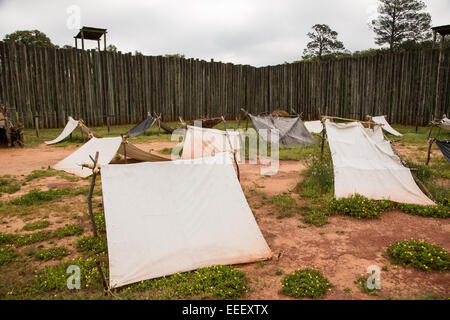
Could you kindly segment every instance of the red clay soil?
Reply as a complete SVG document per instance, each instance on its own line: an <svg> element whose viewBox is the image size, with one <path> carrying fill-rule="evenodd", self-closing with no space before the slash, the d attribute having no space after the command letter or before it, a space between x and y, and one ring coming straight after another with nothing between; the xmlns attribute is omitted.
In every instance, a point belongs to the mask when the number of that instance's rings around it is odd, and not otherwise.
<svg viewBox="0 0 450 320"><path fill-rule="evenodd" d="M417 239L424 239L450 250L450 220L419 217L396 211L384 213L381 219L369 220L360 220L338 216L329 217L329 224L322 227L308 226L301 221L300 215L288 218L278 219L273 213L273 209L269 204L257 209L253 206L259 202L258 196L250 196L248 199L263 234L274 255L273 259L263 266L259 264L240 265L240 269L248 273L254 289L249 295L248 299L290 299L279 293L281 280L285 274L291 273L300 268L314 268L322 271L334 286L326 298L331 299L414 299L426 293L432 293L447 297L450 297L450 272L424 272L390 264L388 259L382 256L388 246L400 240ZM264 193L269 197L275 194L292 190L300 179L300 172L305 166L295 161L281 161L279 173L269 178L257 177L258 165L241 165L241 183L248 194L248 188L252 187ZM366 270L370 265L376 265L381 268L387 264L387 271L381 271L381 291L375 296L362 293L354 281L362 276L367 277ZM283 270L283 275L276 275L276 270ZM299 195L291 193L294 198Z"/></svg>
<svg viewBox="0 0 450 320"><path fill-rule="evenodd" d="M427 293L432 293L446 297L450 297L450 272L424 272L393 265L382 255L388 246L400 240L414 239L424 239L450 250L450 220L419 217L396 211L384 213L380 220L360 220L337 216L329 217L329 224L322 227L308 226L302 222L300 214L289 218L277 219L271 204L260 206L262 194L269 200L271 196L284 192L290 193L299 203L303 202L298 195L291 192L301 178L301 172L305 167L303 163L296 161L281 161L278 173L272 176L261 176L259 165L244 164L240 165L241 183L263 234L275 257L264 265L256 263L236 266L248 274L253 290L248 294L248 299L291 299L278 293L281 288L280 282L284 275L292 272L299 268L311 267L321 270L334 286L325 299L384 299L397 298L406 299L422 297ZM0 151L0 175L9 174L13 175L28 174L34 170L51 166L74 151L75 147L62 148L43 145L36 148L14 148ZM364 275L370 265L387 266L387 271L381 271L381 290L376 297L362 292L353 282ZM143 149L156 151L166 147L173 147L177 142L154 142L137 145ZM58 183L53 177L45 185ZM282 271L283 275L276 275L277 270ZM68 183L62 179L59 183Z"/></svg>

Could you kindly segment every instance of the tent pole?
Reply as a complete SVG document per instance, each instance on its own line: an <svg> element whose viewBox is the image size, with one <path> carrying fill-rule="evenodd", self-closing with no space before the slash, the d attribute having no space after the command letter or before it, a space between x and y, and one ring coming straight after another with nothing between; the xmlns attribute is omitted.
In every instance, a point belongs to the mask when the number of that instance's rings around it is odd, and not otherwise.
<svg viewBox="0 0 450 320"><path fill-rule="evenodd" d="M325 134L325 128L324 121L325 121L323 117L321 120L321 122L323 127L322 132L321 150L321 160L323 157L324 148ZM319 112L320 114L320 111Z"/></svg>
<svg viewBox="0 0 450 320"><path fill-rule="evenodd" d="M35 126L36 136L39 137L39 116L37 113L34 118L35 122Z"/></svg>
<svg viewBox="0 0 450 320"><path fill-rule="evenodd" d="M248 113L245 109L241 108L241 110L244 114L246 118L246 126L245 131L248 131L248 126L249 120Z"/></svg>
<svg viewBox="0 0 450 320"><path fill-rule="evenodd" d="M97 165L99 154L97 150L94 160L90 155L90 157L93 162L92 170L93 172L91 183L88 196L88 206L91 223L93 234L94 237L98 238L98 235L92 208L92 198L95 185L96 178L99 171ZM96 259L96 264L98 271L101 276L102 280L102 284L104 288L105 296L109 291L105 275L101 267L100 263ZM89 165L83 164L84 167L89 167Z"/></svg>
<svg viewBox="0 0 450 320"><path fill-rule="evenodd" d="M124 138L123 134L121 134L123 147L124 147L124 159L126 165L127 163L127 159L126 144L126 138Z"/></svg>
<svg viewBox="0 0 450 320"><path fill-rule="evenodd" d="M432 145L435 140L436 139L431 138L429 139L429 143L427 157L426 165L428 165L430 160L431 152Z"/></svg>
<svg viewBox="0 0 450 320"><path fill-rule="evenodd" d="M231 141L231 140L227 131L226 125L226 121L224 117L222 115L221 117L224 124L224 129L226 133L227 139L230 146L231 150L233 154L233 158L236 165L237 172L237 176L239 183L240 181L240 172L238 163L236 159L236 152L233 148Z"/></svg>
<svg viewBox="0 0 450 320"><path fill-rule="evenodd" d="M158 137L160 135L161 123L161 117L162 115L161 112L158 118Z"/></svg>

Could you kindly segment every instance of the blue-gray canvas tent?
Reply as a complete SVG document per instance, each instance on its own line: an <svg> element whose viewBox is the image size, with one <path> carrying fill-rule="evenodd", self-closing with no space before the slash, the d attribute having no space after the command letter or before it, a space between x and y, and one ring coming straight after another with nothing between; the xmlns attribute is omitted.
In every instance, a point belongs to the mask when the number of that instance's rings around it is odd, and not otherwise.
<svg viewBox="0 0 450 320"><path fill-rule="evenodd" d="M439 148L446 159L450 162L450 140L437 140L436 138L435 142L436 144Z"/></svg>
<svg viewBox="0 0 450 320"><path fill-rule="evenodd" d="M142 134L152 126L155 121L155 120L153 117L149 116L149 117L138 124L131 129L130 129L126 135L126 136L131 137L137 136Z"/></svg>

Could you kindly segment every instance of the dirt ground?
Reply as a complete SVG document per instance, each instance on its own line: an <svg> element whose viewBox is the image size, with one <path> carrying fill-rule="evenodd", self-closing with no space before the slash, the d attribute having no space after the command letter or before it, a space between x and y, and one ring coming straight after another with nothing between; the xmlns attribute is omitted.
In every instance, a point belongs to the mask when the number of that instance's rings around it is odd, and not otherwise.
<svg viewBox="0 0 450 320"><path fill-rule="evenodd" d="M301 174L306 166L300 161L280 161L280 166L277 174L270 176L260 175L260 165L240 164L241 184L260 228L273 253L273 259L264 263L255 263L237 266L239 269L246 272L251 280L252 291L248 294L247 299L290 299L278 293L281 287L280 282L283 276L300 268L311 267L321 270L334 286L325 299L413 299L431 293L446 297L450 297L450 272L424 272L390 264L383 254L387 246L397 241L418 238L441 246L450 251L450 221L446 219L438 219L413 216L397 211L384 213L380 219L372 220L359 220L338 216L330 217L329 224L319 227L304 225L299 214L289 218L277 219L270 205L257 206L263 193L268 197L284 192L290 193L300 205L303 199L291 191L302 178ZM0 175L26 175L37 169L46 169L76 150L76 146L60 147L41 145L35 148L17 148L0 150ZM367 276L366 269L372 264L384 269L381 273L381 282L382 290L376 295L369 295L362 292L354 282L362 276ZM61 187L87 185L88 181L69 182L59 177L51 177L42 182L44 189L52 186ZM142 149L155 151L174 146L177 142L167 142L154 141L136 145ZM22 227L24 223L17 218L12 218L13 229ZM68 218L83 213L81 207L79 212L66 212ZM27 186L13 197L28 190L32 186Z"/></svg>

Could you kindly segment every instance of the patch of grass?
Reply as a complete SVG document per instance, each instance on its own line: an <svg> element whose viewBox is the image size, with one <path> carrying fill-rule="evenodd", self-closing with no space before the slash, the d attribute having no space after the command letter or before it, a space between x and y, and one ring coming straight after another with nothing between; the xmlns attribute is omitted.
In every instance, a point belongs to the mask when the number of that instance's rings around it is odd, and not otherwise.
<svg viewBox="0 0 450 320"><path fill-rule="evenodd" d="M308 146L301 146L293 148L290 148L280 147L279 152L279 160L303 160L308 158L314 155L316 155L316 156L320 154L320 148L317 142L315 144Z"/></svg>
<svg viewBox="0 0 450 320"><path fill-rule="evenodd" d="M54 266L49 266L37 271L30 290L34 293L56 291L69 291L67 284L67 279L71 276L67 272L67 268L72 265L80 267L80 276L81 288L86 288L91 287L99 289L101 288L101 280L96 265L95 258L79 258L72 260L66 261Z"/></svg>
<svg viewBox="0 0 450 320"><path fill-rule="evenodd" d="M51 260L60 260L64 257L69 255L70 253L67 248L63 247L65 246L62 246L58 247L52 247L54 248L36 250L34 253L35 258L38 260L46 261Z"/></svg>
<svg viewBox="0 0 450 320"><path fill-rule="evenodd" d="M10 244L14 243L15 235L6 233L0 232L0 245L3 244Z"/></svg>
<svg viewBox="0 0 450 320"><path fill-rule="evenodd" d="M324 297L329 290L331 290L332 286L328 279L325 277L323 275L320 271L312 269L301 269L292 274L288 275L284 277L281 283L282 285L281 293L290 296L297 298L307 297L308 298L316 299Z"/></svg>
<svg viewBox="0 0 450 320"><path fill-rule="evenodd" d="M106 237L103 237L84 236L77 240L76 246L77 248L80 252L85 252L93 254L104 253L108 252L107 251L107 241Z"/></svg>
<svg viewBox="0 0 450 320"><path fill-rule="evenodd" d="M165 298L163 299L177 298L181 299L186 298L215 299L238 299L244 297L249 290L248 283L248 279L245 273L231 266L211 266L213 267L202 268L192 272L179 273L166 277L139 282L128 287L127 290L134 291L142 291L146 290L152 298Z"/></svg>
<svg viewBox="0 0 450 320"><path fill-rule="evenodd" d="M23 235L21 235L14 237L14 243L16 247L19 247L31 244L48 240L52 238L52 232L47 230L43 230L45 231L41 231L29 234Z"/></svg>
<svg viewBox="0 0 450 320"><path fill-rule="evenodd" d="M329 205L329 209L331 213L333 213L345 215L360 219L366 219L379 218L381 214L385 211L390 210L394 208L392 202L388 201L380 200L382 201L371 200L361 195L355 194L348 198L336 199L332 200Z"/></svg>
<svg viewBox="0 0 450 320"><path fill-rule="evenodd" d="M271 199L271 203L275 208L278 214L277 218L279 219L287 217L291 217L297 210L297 205L295 201L290 195L286 194L282 194L274 195Z"/></svg>
<svg viewBox="0 0 450 320"><path fill-rule="evenodd" d="M29 231L34 231L34 230L47 228L50 224L50 222L46 220L41 220L26 224L25 225L22 229L22 230Z"/></svg>
<svg viewBox="0 0 450 320"><path fill-rule="evenodd" d="M169 155L173 153L181 157L182 152L183 148L182 146L176 146L172 148L164 148L158 151L160 152L160 153Z"/></svg>
<svg viewBox="0 0 450 320"><path fill-rule="evenodd" d="M276 269L275 274L275 275L279 276L283 274L284 273L282 269Z"/></svg>
<svg viewBox="0 0 450 320"><path fill-rule="evenodd" d="M386 253L392 263L399 264L406 266L409 266L426 271L433 270L438 270L442 271L449 270L450 266L450 257L448 252L443 248L433 244L428 243L423 240L412 240L406 241L400 241L388 247Z"/></svg>
<svg viewBox="0 0 450 320"><path fill-rule="evenodd" d="M266 266L267 263L264 261L259 261L255 263L258 265L256 266L258 266L262 268L262 267Z"/></svg>
<svg viewBox="0 0 450 320"><path fill-rule="evenodd" d="M19 254L16 252L14 250L10 245L3 245L1 246L0 247L0 266L8 263L14 260Z"/></svg>
<svg viewBox="0 0 450 320"><path fill-rule="evenodd" d="M450 179L450 166L446 163L436 162L432 165L428 165L416 163L407 160L407 167L417 169L412 171L417 178L424 184L433 196L435 200L439 203L446 205L450 199L450 189L437 183L438 179Z"/></svg>
<svg viewBox="0 0 450 320"><path fill-rule="evenodd" d="M37 204L42 204L40 203L51 201L62 196L70 193L70 189L51 189L47 191L42 191L35 189L33 189L26 194L18 198L11 201L12 204L22 206L29 206Z"/></svg>
<svg viewBox="0 0 450 320"><path fill-rule="evenodd" d="M53 233L53 237L60 238L62 238L72 236L77 236L82 234L83 232L83 227L76 225L67 225L56 229Z"/></svg>
<svg viewBox="0 0 450 320"><path fill-rule="evenodd" d="M0 179L0 195L3 193L13 194L21 189L21 187L18 182L14 179L8 177L4 177Z"/></svg>
<svg viewBox="0 0 450 320"><path fill-rule="evenodd" d="M309 207L305 206L301 211L302 217L303 215L302 221L307 224L309 225L313 225L317 227L320 227L324 225L329 223L328 220L329 214L327 210L323 210L320 208Z"/></svg>
<svg viewBox="0 0 450 320"><path fill-rule="evenodd" d="M398 208L404 212L409 214L421 216L425 217L444 218L450 218L450 204L444 205L439 203L434 206L429 206L410 204L398 204Z"/></svg>
<svg viewBox="0 0 450 320"><path fill-rule="evenodd" d="M27 176L26 175L25 181L29 182L30 181L47 177L54 176L58 174L58 171L54 170L33 170L32 173Z"/></svg>
<svg viewBox="0 0 450 320"><path fill-rule="evenodd" d="M296 190L299 193L304 197L308 198L317 199L322 197L326 195L332 195L334 186L334 178L333 167L330 154L325 154L321 160L319 156L314 156L307 161L307 168L304 172L304 178L302 182L297 185Z"/></svg>

